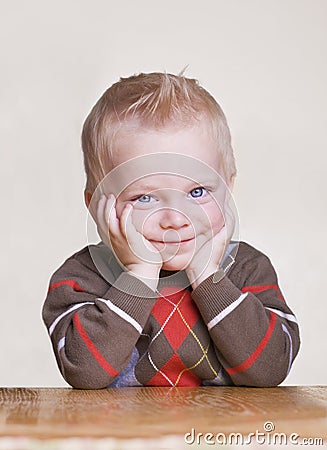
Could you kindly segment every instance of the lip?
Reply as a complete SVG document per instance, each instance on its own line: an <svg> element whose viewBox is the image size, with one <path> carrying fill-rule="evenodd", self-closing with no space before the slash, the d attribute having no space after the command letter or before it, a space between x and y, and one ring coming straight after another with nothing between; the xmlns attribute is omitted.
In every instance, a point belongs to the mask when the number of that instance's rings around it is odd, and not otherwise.
<svg viewBox="0 0 327 450"><path fill-rule="evenodd" d="M194 238L189 238L191 239L187 239L179 241L160 241L152 240L151 242L155 244L168 245L175 245L175 246L179 245L183 245L188 243L194 240Z"/></svg>

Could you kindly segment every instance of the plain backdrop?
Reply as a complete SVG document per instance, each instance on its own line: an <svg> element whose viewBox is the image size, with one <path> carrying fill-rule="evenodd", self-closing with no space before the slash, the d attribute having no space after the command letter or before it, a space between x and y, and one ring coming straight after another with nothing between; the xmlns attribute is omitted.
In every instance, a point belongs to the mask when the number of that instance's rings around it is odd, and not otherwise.
<svg viewBox="0 0 327 450"><path fill-rule="evenodd" d="M41 320L41 310L51 275L66 258L87 244L86 227L87 212L83 202L84 176L80 143L81 128L86 115L103 91L120 77L140 72L161 71L176 73L188 65L187 75L198 79L216 98L225 112L231 129L238 170L235 191L235 200L239 211L241 238L268 254L278 273L282 291L300 323L302 342L300 353L285 384L327 384L326 346L326 244L324 235L326 226L327 60L327 2L323 0L169 0L162 1L63 0L1 1L0 23L1 63L0 79L1 175L1 245L0 386L67 386L58 371L45 327Z"/></svg>

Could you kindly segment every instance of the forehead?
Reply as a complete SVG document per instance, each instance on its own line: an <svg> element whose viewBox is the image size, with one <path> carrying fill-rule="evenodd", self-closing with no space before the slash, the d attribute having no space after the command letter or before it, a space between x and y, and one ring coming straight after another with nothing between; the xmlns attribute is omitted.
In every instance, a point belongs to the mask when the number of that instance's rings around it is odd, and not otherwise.
<svg viewBox="0 0 327 450"><path fill-rule="evenodd" d="M147 128L143 126L136 120L129 120L121 124L115 136L111 158L112 166L111 170L102 182L102 191L111 192L117 195L129 186L145 182L154 181L162 183L155 188L169 187L169 181L175 185L183 180L184 184L188 179L201 184L218 177L223 177L223 162L215 140L213 136L212 128L207 120L200 120L184 126L171 124L160 128ZM162 177L163 174L176 176L172 178Z"/></svg>
<svg viewBox="0 0 327 450"><path fill-rule="evenodd" d="M133 121L129 120L121 125L116 135L113 143L112 162L112 167L114 168L134 158L145 156L151 154L158 154L167 153L184 155L201 161L209 166L214 170L219 171L221 164L221 154L218 149L217 142L214 138L212 126L208 119L204 118L202 120L194 121L188 124L169 124L160 128L148 128L140 125L138 121ZM176 164L174 169L178 170Z"/></svg>

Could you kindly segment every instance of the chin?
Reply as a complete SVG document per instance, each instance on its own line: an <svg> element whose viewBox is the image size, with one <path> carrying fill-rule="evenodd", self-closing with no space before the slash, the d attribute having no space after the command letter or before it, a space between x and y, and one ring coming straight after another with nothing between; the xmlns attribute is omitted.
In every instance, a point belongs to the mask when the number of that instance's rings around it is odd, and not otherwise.
<svg viewBox="0 0 327 450"><path fill-rule="evenodd" d="M169 261L164 262L162 266L162 269L170 271L180 271L185 269L190 262L190 260L185 258L174 257Z"/></svg>

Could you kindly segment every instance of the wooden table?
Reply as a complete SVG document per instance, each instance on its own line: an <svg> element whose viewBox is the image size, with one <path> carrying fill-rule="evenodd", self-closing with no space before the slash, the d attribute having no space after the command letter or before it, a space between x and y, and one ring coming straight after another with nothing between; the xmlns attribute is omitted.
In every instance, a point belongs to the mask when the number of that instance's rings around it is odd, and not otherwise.
<svg viewBox="0 0 327 450"><path fill-rule="evenodd" d="M254 388L220 387L174 388L128 388L88 391L66 388L56 389L34 388L0 388L0 450L41 449L76 449L81 450L147 448L152 449L216 448L226 439L230 439L230 433L238 433L248 440L250 432L254 434L251 439L252 446L259 448L273 448L267 437L283 433L290 439L290 435L298 434L298 444L303 445L302 438L321 438L327 443L327 387L313 386L296 387ZM257 443L255 432L263 433L264 443ZM233 448L236 441L226 441ZM288 441L287 449L293 447ZM238 444L235 448L241 448Z"/></svg>

